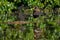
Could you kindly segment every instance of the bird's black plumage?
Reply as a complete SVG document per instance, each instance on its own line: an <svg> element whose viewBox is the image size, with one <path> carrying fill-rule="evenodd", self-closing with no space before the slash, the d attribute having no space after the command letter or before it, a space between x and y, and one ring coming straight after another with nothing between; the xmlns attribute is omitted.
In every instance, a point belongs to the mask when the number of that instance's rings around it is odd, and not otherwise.
<svg viewBox="0 0 60 40"><path fill-rule="evenodd" d="M38 7L35 7L34 11L33 12L33 17L36 18L40 16L38 15L42 15L42 13Z"/></svg>

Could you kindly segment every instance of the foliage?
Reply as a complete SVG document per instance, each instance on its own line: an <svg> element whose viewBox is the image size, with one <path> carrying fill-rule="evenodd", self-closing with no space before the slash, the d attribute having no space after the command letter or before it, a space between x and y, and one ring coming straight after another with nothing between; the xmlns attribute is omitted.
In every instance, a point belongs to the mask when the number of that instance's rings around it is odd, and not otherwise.
<svg viewBox="0 0 60 40"><path fill-rule="evenodd" d="M34 28L34 24L36 21L37 25L40 29L43 29L44 31L41 40L59 40L60 39L60 12L59 11L60 10L60 0L0 0L0 40L34 40L34 32L33 32L34 31L33 28ZM5 22L10 22L10 21L13 22L16 21L17 18L17 16L14 15L16 13L12 12L13 9L19 9L19 11L21 10L21 11L23 11L23 13L27 13L27 14L33 14L33 9L34 9L34 7L36 7L36 6L40 8L42 8L40 10L43 9L43 11L47 15L39 16L39 18L33 18L33 16L32 15L28 17L27 21L32 22L27 24L24 24L24 25L11 24L13 25L5 24ZM56 14L54 13L56 11L53 9L56 7L59 9L57 10L58 12ZM23 9L19 9L20 6L24 5L24 8ZM21 27L23 27L21 31ZM52 12L52 10L54 11ZM59 14L57 15L57 14ZM59 7L59 8L58 7ZM14 16L13 15L14 15ZM38 40L38 39L37 39Z"/></svg>

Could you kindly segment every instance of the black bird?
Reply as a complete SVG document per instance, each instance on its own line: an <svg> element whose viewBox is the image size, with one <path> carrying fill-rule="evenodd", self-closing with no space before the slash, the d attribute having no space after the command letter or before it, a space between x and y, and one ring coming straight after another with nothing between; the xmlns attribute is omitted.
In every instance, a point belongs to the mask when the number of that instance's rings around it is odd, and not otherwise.
<svg viewBox="0 0 60 40"><path fill-rule="evenodd" d="M38 16L43 14L39 8L37 7L35 7L33 13L33 17L35 18L40 17Z"/></svg>

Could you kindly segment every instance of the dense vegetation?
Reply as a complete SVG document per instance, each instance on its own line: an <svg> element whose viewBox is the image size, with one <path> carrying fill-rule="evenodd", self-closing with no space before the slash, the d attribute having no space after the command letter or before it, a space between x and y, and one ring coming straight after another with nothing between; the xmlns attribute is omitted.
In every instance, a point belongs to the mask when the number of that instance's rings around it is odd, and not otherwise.
<svg viewBox="0 0 60 40"><path fill-rule="evenodd" d="M60 40L60 0L0 0L0 40ZM43 13L38 15L40 16L36 18L35 19L33 15L35 7L38 7L38 9L41 10L39 11ZM22 24L19 24L18 22L18 25L16 21L19 21L17 22L22 21L26 21L31 23ZM35 27L37 31L38 29L40 32L35 34L34 30L35 32ZM34 37L35 35L39 34L38 36ZM14 23L8 23L10 22L16 22ZM24 14L23 15L23 16L20 15Z"/></svg>

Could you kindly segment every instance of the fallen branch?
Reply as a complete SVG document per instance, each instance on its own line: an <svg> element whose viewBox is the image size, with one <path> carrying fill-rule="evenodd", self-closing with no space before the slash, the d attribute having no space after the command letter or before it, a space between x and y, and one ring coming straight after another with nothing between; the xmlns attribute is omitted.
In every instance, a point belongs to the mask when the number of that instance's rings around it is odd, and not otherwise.
<svg viewBox="0 0 60 40"><path fill-rule="evenodd" d="M30 23L29 21L14 21L14 22L3 22L2 24L27 24ZM0 23L1 24L1 23Z"/></svg>

